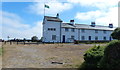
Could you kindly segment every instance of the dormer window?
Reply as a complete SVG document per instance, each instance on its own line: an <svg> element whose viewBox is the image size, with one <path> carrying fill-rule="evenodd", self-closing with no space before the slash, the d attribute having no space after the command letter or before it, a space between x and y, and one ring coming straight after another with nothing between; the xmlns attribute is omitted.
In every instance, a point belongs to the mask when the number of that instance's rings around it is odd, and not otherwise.
<svg viewBox="0 0 120 70"><path fill-rule="evenodd" d="M81 32L84 33L85 33L85 29L81 29Z"/></svg>
<svg viewBox="0 0 120 70"><path fill-rule="evenodd" d="M75 32L75 29L73 28L70 29L72 30L70 31Z"/></svg>
<svg viewBox="0 0 120 70"><path fill-rule="evenodd" d="M68 32L69 30L69 28L65 28L65 31Z"/></svg>
<svg viewBox="0 0 120 70"><path fill-rule="evenodd" d="M106 30L103 30L103 33L106 34Z"/></svg>
<svg viewBox="0 0 120 70"><path fill-rule="evenodd" d="M95 33L98 33L98 30L95 30Z"/></svg>

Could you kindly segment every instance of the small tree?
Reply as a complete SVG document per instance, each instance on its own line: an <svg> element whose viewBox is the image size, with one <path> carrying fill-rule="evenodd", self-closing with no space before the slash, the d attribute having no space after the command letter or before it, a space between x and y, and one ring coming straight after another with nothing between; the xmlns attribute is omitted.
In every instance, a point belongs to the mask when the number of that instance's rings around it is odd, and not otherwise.
<svg viewBox="0 0 120 70"><path fill-rule="evenodd" d="M40 41L42 42L43 41L43 37L41 37Z"/></svg>
<svg viewBox="0 0 120 70"><path fill-rule="evenodd" d="M106 47L102 46L94 46L94 47L88 50L84 55L84 60L85 60L83 64L81 65L80 70L86 70L95 69L96 70L98 67L99 62L103 56L104 54L104 48Z"/></svg>
<svg viewBox="0 0 120 70"><path fill-rule="evenodd" d="M113 39L117 39L120 40L120 28L116 28L111 35Z"/></svg>
<svg viewBox="0 0 120 70"><path fill-rule="evenodd" d="M32 42L38 41L38 37L36 36L34 36L31 38Z"/></svg>

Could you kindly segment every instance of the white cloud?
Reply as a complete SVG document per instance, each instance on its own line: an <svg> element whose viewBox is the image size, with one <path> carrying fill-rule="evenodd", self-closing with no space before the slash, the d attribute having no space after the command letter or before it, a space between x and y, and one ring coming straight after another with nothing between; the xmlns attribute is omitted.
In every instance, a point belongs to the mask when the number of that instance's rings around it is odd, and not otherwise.
<svg viewBox="0 0 120 70"><path fill-rule="evenodd" d="M95 21L100 24L101 23L104 25L108 24L107 25L110 23L113 23L114 26L118 26L118 7L112 7L114 8L110 8L108 12L106 12L106 14L102 17L97 18Z"/></svg>
<svg viewBox="0 0 120 70"><path fill-rule="evenodd" d="M33 2L35 0L0 0L3 2Z"/></svg>
<svg viewBox="0 0 120 70"><path fill-rule="evenodd" d="M91 11L87 12L77 13L75 18L82 20L86 20L84 21L88 20L92 20L91 19L93 20L104 15L105 15L105 13L98 10L94 11Z"/></svg>
<svg viewBox="0 0 120 70"><path fill-rule="evenodd" d="M94 21L99 25L109 25L107 24L112 23L115 25L113 26L118 26L118 7L112 7L108 9L108 11L97 10L95 11L90 11L82 13L80 13L80 12L76 14L75 18L80 20L81 21L91 21L89 22Z"/></svg>
<svg viewBox="0 0 120 70"><path fill-rule="evenodd" d="M52 2L50 1L54 2L54 0L0 0L3 2ZM58 0L56 1L63 2L67 2L64 0Z"/></svg>
<svg viewBox="0 0 120 70"><path fill-rule="evenodd" d="M92 11L82 12L78 12L75 17L75 18L80 20L81 21L87 21L91 22L92 21L96 21L97 24L104 25L109 25L107 24L112 23L115 25L113 26L118 26L118 6L117 8L118 2L120 0L67 0L72 3L79 4L84 7L95 7L96 8L95 12L94 10Z"/></svg>
<svg viewBox="0 0 120 70"><path fill-rule="evenodd" d="M56 13L60 13L64 11L68 10L72 8L72 4L70 3L63 3L56 1L58 0L52 0L54 1L45 3L47 6L48 4L50 8L48 10L46 7L45 12L47 15L53 15L54 14L55 16ZM43 15L44 14L44 3L43 2L36 2L38 3L34 3L34 4L29 6L30 11L39 15Z"/></svg>
<svg viewBox="0 0 120 70"><path fill-rule="evenodd" d="M29 28L30 26L26 24L23 24L23 22L21 18L17 15L12 13L10 13L3 11L4 12L0 11L2 12L2 17L3 15L2 20L2 24L5 25L9 26L13 28Z"/></svg>
<svg viewBox="0 0 120 70"><path fill-rule="evenodd" d="M3 37L2 38L6 39L8 35L9 36L12 38L31 38L33 36L38 36L40 38L42 35L42 22L40 21L38 21L34 23L36 25L32 26L29 24L24 24L20 22L24 21L21 17L16 14L8 12L3 11L2 14L3 12L2 18L3 22L2 20L2 35Z"/></svg>
<svg viewBox="0 0 120 70"><path fill-rule="evenodd" d="M100 9L106 9L110 7L116 6L117 5L119 0L66 0L71 3L76 3L81 4L79 5L86 7L84 6L88 7L88 6L92 7L96 7Z"/></svg>

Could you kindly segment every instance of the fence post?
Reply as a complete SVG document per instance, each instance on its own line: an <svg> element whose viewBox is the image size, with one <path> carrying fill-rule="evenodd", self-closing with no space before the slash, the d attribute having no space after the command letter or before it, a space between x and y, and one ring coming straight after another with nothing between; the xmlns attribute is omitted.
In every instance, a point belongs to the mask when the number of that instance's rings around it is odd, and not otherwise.
<svg viewBox="0 0 120 70"><path fill-rule="evenodd" d="M17 41L17 46L18 44L18 39Z"/></svg>
<svg viewBox="0 0 120 70"><path fill-rule="evenodd" d="M37 42L37 46L39 44L38 40Z"/></svg>
<svg viewBox="0 0 120 70"><path fill-rule="evenodd" d="M12 45L12 42L10 40L10 45Z"/></svg>
<svg viewBox="0 0 120 70"><path fill-rule="evenodd" d="M24 46L25 44L25 39L24 41Z"/></svg>
<svg viewBox="0 0 120 70"><path fill-rule="evenodd" d="M6 41L3 43L6 44Z"/></svg>

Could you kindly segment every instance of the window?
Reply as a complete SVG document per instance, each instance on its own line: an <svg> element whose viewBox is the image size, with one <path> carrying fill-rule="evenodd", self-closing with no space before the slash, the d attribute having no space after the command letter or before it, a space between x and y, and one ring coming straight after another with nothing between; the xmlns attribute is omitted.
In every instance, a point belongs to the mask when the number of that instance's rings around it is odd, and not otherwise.
<svg viewBox="0 0 120 70"><path fill-rule="evenodd" d="M91 36L89 36L89 40L91 40Z"/></svg>
<svg viewBox="0 0 120 70"><path fill-rule="evenodd" d="M56 31L56 28L48 28L48 31Z"/></svg>
<svg viewBox="0 0 120 70"><path fill-rule="evenodd" d="M56 35L52 35L52 40L56 40Z"/></svg>
<svg viewBox="0 0 120 70"><path fill-rule="evenodd" d="M74 36L71 36L71 39L74 39Z"/></svg>
<svg viewBox="0 0 120 70"><path fill-rule="evenodd" d="M82 36L81 39L84 40L85 40L85 36Z"/></svg>
<svg viewBox="0 0 120 70"><path fill-rule="evenodd" d="M75 32L75 29L73 28L70 29L72 30L70 31Z"/></svg>
<svg viewBox="0 0 120 70"><path fill-rule="evenodd" d="M52 30L56 31L56 28L55 28Z"/></svg>
<svg viewBox="0 0 120 70"><path fill-rule="evenodd" d="M97 37L96 35L95 40L98 40L98 36Z"/></svg>
<svg viewBox="0 0 120 70"><path fill-rule="evenodd" d="M106 30L103 30L103 33L106 34Z"/></svg>
<svg viewBox="0 0 120 70"><path fill-rule="evenodd" d="M48 31L52 29L48 28Z"/></svg>
<svg viewBox="0 0 120 70"><path fill-rule="evenodd" d="M81 32L84 33L85 31L85 29L81 29Z"/></svg>
<svg viewBox="0 0 120 70"><path fill-rule="evenodd" d="M103 40L106 40L106 37L103 37Z"/></svg>
<svg viewBox="0 0 120 70"><path fill-rule="evenodd" d="M53 28L51 28L51 31L53 31Z"/></svg>
<svg viewBox="0 0 120 70"><path fill-rule="evenodd" d="M65 31L68 32L70 30L67 28L65 28Z"/></svg>
<svg viewBox="0 0 120 70"><path fill-rule="evenodd" d="M95 30L95 33L98 33L98 30Z"/></svg>

